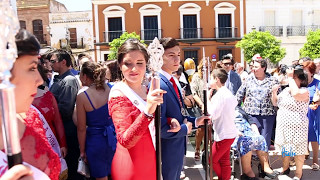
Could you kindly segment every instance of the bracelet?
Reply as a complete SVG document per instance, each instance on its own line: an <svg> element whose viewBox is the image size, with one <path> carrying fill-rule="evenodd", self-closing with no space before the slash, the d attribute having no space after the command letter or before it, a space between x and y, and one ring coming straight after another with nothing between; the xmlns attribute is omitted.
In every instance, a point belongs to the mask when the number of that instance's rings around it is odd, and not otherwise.
<svg viewBox="0 0 320 180"><path fill-rule="evenodd" d="M154 116L152 114L148 114L144 112L145 117L149 120L147 121L149 121L153 120Z"/></svg>

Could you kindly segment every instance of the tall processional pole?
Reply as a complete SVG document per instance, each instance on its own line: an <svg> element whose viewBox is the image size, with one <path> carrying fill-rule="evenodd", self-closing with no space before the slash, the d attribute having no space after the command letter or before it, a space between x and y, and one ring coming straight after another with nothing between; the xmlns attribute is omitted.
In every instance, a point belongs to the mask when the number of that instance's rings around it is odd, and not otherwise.
<svg viewBox="0 0 320 180"><path fill-rule="evenodd" d="M19 29L19 23L16 12L13 9L15 5L15 1L11 1L11 6L9 0L0 0L0 66L0 112L1 116L2 132L5 149L8 159L8 167L10 168L17 164L22 164L22 159L19 134L16 115L15 100L14 91L15 87L10 81L11 74L10 72L17 56L17 50L15 40L15 36Z"/></svg>
<svg viewBox="0 0 320 180"><path fill-rule="evenodd" d="M203 64L203 79L204 83L203 92L203 97L204 109L203 114L204 116L208 116L207 106L208 86L208 75L207 71L210 71L210 69L206 67L206 60L204 46L203 49L203 60L202 58ZM211 179L210 178L209 159L209 153L208 148L209 140L208 123L208 119L205 119L204 122L205 134L204 138L205 156L205 168L204 166L205 172L205 180Z"/></svg>
<svg viewBox="0 0 320 180"><path fill-rule="evenodd" d="M150 55L149 64L149 68L151 71L153 78L150 85L151 86L155 89L160 89L160 78L158 72L161 68L163 64L163 60L162 57L164 53L164 49L162 45L160 43L157 37L153 40L153 42L149 44L148 49L148 51ZM155 125L155 129L156 135L155 134L156 140L156 174L157 180L162 180L162 169L161 148L161 108L160 103L156 108L154 121Z"/></svg>

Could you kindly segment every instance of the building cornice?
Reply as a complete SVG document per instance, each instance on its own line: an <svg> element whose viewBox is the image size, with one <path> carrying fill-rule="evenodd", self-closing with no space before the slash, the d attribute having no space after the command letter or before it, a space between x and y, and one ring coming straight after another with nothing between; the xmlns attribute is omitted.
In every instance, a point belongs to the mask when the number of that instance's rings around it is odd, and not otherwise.
<svg viewBox="0 0 320 180"><path fill-rule="evenodd" d="M124 4L129 3L133 8L133 4L136 3L148 3L163 2L167 2L171 7L172 2L183 2L181 1L189 2L185 0L91 0L91 1L95 6L95 4L99 5L104 4ZM193 2L197 1L198 2L206 2L207 7L209 4L209 2L222 2L226 0L193 0ZM239 0L227 0L230 1L241 1Z"/></svg>
<svg viewBox="0 0 320 180"><path fill-rule="evenodd" d="M18 9L22 9L35 8L45 8L43 7L47 8L50 6L46 5L29 5L27 6L21 6L16 8Z"/></svg>

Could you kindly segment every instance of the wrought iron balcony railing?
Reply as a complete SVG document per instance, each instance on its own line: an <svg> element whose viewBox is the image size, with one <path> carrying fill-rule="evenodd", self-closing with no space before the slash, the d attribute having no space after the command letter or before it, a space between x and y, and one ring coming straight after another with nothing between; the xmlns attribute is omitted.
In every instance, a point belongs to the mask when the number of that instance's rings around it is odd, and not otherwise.
<svg viewBox="0 0 320 180"><path fill-rule="evenodd" d="M115 39L118 38L126 31L107 31L105 32L104 33L104 38L105 42L112 42L114 38Z"/></svg>
<svg viewBox="0 0 320 180"><path fill-rule="evenodd" d="M238 28L236 27L216 27L215 29L214 27L215 37L218 38L237 38L238 36Z"/></svg>
<svg viewBox="0 0 320 180"><path fill-rule="evenodd" d="M283 36L283 26L260 26L259 29L259 31L263 31L264 32L269 31L270 33L271 34L275 36Z"/></svg>
<svg viewBox="0 0 320 180"><path fill-rule="evenodd" d="M202 38L202 28L180 28L180 38L183 39L191 39L193 38L198 39Z"/></svg>
<svg viewBox="0 0 320 180"><path fill-rule="evenodd" d="M159 40L161 38L162 34L162 29L143 29L145 30L141 30L141 36L142 40L153 40L156 36Z"/></svg>
<svg viewBox="0 0 320 180"><path fill-rule="evenodd" d="M320 25L309 25L307 26L287 26L287 36L306 36L309 31L317 31L315 30L320 29Z"/></svg>

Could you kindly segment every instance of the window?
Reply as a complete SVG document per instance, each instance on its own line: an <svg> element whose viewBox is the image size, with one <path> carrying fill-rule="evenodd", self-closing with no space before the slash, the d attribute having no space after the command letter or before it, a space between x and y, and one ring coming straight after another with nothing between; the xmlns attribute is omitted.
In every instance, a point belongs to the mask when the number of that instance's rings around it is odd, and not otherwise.
<svg viewBox="0 0 320 180"><path fill-rule="evenodd" d="M267 26L275 26L275 11L273 10L268 10L264 12L264 25Z"/></svg>
<svg viewBox="0 0 320 180"><path fill-rule="evenodd" d="M231 14L219 14L218 17L218 22L219 34L219 38L223 38L232 37L231 20Z"/></svg>
<svg viewBox="0 0 320 180"><path fill-rule="evenodd" d="M218 4L214 7L215 13L215 34L216 38L233 38L237 36L237 27L235 27L235 15L234 15L236 8L237 7L232 4L227 2L223 2Z"/></svg>
<svg viewBox="0 0 320 180"><path fill-rule="evenodd" d="M33 27L33 33L41 44L46 44L44 40L43 31L43 27L42 20L34 20L32 21Z"/></svg>
<svg viewBox="0 0 320 180"><path fill-rule="evenodd" d="M198 51L196 50L190 50L192 51L188 50L190 51L184 51L184 59L190 58L193 59L197 67L198 63Z"/></svg>
<svg viewBox="0 0 320 180"><path fill-rule="evenodd" d="M305 34L305 28L306 27L302 26L302 10L293 10L292 13L292 20L291 25L293 26L288 26L287 29L287 35L290 36L304 36Z"/></svg>
<svg viewBox="0 0 320 180"><path fill-rule="evenodd" d="M19 20L21 21L19 21L20 25L21 30L22 29L26 29L26 21Z"/></svg>
<svg viewBox="0 0 320 180"><path fill-rule="evenodd" d="M156 37L160 38L159 37L158 28L158 21L157 16L144 16L144 29L142 33L141 34L144 40L152 40Z"/></svg>
<svg viewBox="0 0 320 180"><path fill-rule="evenodd" d="M260 26L259 29L259 31L269 31L270 33L271 34L275 36L282 36L283 34L283 26L276 26L275 11L273 10L266 10L264 13L264 26Z"/></svg>
<svg viewBox="0 0 320 180"><path fill-rule="evenodd" d="M313 13L314 11L313 18L313 25L318 25L319 27L320 23L320 10L314 10Z"/></svg>
<svg viewBox="0 0 320 180"><path fill-rule="evenodd" d="M113 39L118 38L120 37L123 32L125 32L125 16L126 10L123 8L119 6L110 6L103 10L103 12L105 16L105 30L104 34L105 42L111 42Z"/></svg>
<svg viewBox="0 0 320 180"><path fill-rule="evenodd" d="M221 61L223 56L228 54L232 54L232 49L220 49L219 52L219 61L220 59Z"/></svg>
<svg viewBox="0 0 320 180"><path fill-rule="evenodd" d="M183 15L183 37L186 38L197 38L197 22L196 15Z"/></svg>
<svg viewBox="0 0 320 180"><path fill-rule="evenodd" d="M77 33L76 28L69 28L68 31L69 29L70 41L70 47L73 48L77 48Z"/></svg>
<svg viewBox="0 0 320 180"><path fill-rule="evenodd" d="M200 14L201 7L200 6L194 3L186 3L179 7L180 15L180 37L181 39L188 38L201 38L200 16Z"/></svg>
<svg viewBox="0 0 320 180"><path fill-rule="evenodd" d="M111 42L112 40L120 37L122 33L122 19L121 17L118 17L114 18L108 18L108 25L109 29L108 34L108 42Z"/></svg>
<svg viewBox="0 0 320 180"><path fill-rule="evenodd" d="M142 6L139 10L140 14L141 26L141 38L144 40L152 40L156 37L161 38L161 18L160 14L162 9L159 6L151 4L149 4Z"/></svg>

